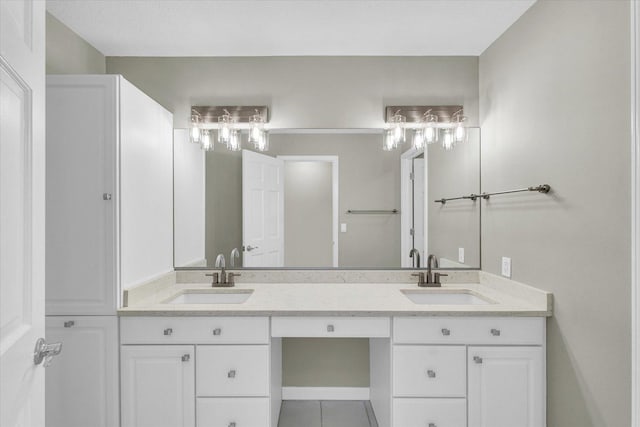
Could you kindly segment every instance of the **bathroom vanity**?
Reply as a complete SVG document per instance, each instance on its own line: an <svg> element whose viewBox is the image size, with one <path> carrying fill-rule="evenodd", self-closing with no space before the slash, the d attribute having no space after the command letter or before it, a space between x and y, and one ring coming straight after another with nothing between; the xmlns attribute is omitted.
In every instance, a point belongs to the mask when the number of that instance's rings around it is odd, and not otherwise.
<svg viewBox="0 0 640 427"><path fill-rule="evenodd" d="M551 315L551 294L482 272L461 273L460 277L475 283L455 283L456 273L452 272L451 282L440 288L422 288L406 283L240 283L233 288L215 288L203 283L184 283L129 291L127 307L120 309L121 395L122 427L149 425L164 426L276 427L282 399L281 366L281 338L312 337L370 338L370 381L369 396L379 427L481 427L519 426L536 427L545 426L545 317ZM197 273L190 272L191 280L197 280Z"/></svg>

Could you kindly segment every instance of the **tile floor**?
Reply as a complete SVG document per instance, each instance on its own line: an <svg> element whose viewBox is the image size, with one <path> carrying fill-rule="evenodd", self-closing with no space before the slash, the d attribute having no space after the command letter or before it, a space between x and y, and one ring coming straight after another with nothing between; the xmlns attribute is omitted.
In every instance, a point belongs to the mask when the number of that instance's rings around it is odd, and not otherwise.
<svg viewBox="0 0 640 427"><path fill-rule="evenodd" d="M378 427L377 423L369 401L289 401L283 401L280 416L278 427Z"/></svg>

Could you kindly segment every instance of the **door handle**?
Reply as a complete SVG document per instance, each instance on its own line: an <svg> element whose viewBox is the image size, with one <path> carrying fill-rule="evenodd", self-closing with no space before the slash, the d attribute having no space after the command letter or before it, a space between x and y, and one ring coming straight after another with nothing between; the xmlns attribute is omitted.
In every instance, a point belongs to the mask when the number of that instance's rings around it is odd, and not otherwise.
<svg viewBox="0 0 640 427"><path fill-rule="evenodd" d="M252 251L256 249L259 249L259 247L255 246L255 247L250 245L248 246L245 247L247 248L243 248L247 251Z"/></svg>
<svg viewBox="0 0 640 427"><path fill-rule="evenodd" d="M35 365L38 365L44 361L43 367L48 367L51 363L53 357L59 355L62 349L62 343L60 342L49 344L47 344L44 338L39 338L35 344L33 360Z"/></svg>

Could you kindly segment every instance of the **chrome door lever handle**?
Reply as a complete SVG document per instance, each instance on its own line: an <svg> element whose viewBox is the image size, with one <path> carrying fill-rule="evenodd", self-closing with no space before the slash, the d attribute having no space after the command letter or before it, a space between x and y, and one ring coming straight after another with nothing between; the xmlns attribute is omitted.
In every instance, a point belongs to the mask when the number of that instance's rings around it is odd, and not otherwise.
<svg viewBox="0 0 640 427"><path fill-rule="evenodd" d="M45 368L49 366L54 356L60 355L62 348L62 342L47 344L44 338L39 338L36 343L34 350L34 355L33 359L35 365L38 365L44 361L43 366Z"/></svg>

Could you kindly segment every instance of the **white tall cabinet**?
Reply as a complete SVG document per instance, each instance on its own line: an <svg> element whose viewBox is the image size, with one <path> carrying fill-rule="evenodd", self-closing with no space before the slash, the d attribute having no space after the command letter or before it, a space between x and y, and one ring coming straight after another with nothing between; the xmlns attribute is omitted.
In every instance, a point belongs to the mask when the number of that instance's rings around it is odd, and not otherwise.
<svg viewBox="0 0 640 427"><path fill-rule="evenodd" d="M47 340L63 342L62 353L47 370L46 414L48 427L99 426L110 427L119 426L118 385L118 319L116 315L122 290L171 271L173 266L172 161L172 114L119 75L66 75L47 77L47 93L46 292Z"/></svg>

